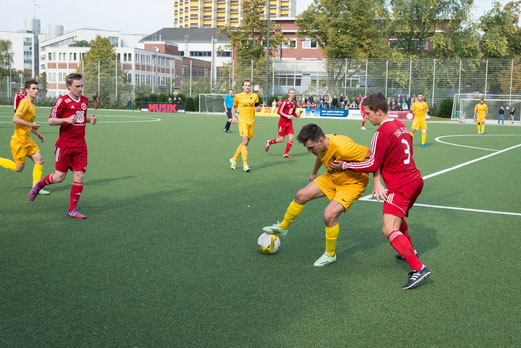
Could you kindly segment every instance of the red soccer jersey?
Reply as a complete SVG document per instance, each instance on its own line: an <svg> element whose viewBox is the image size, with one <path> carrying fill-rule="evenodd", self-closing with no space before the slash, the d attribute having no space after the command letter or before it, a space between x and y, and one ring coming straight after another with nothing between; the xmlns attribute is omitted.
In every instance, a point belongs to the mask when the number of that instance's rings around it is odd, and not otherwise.
<svg viewBox="0 0 521 348"><path fill-rule="evenodd" d="M291 121L290 116L298 117L297 116L296 111L297 105L296 101L291 101L290 99L286 99L281 105L278 109L277 112L280 116L282 118Z"/></svg>
<svg viewBox="0 0 521 348"><path fill-rule="evenodd" d="M51 111L50 118L67 118L76 114L76 119L73 124L63 123L60 127L60 132L59 137L56 143L56 147L60 148L73 147L86 147L85 136L85 132L88 98L81 96L79 100L75 100L69 95L64 95L66 96L59 97Z"/></svg>
<svg viewBox="0 0 521 348"><path fill-rule="evenodd" d="M368 160L361 162L351 162L346 165L348 169L358 172L376 172L379 167L387 189L394 190L421 177L421 173L416 167L413 158L412 138L406 126L400 121L393 119L386 119L375 132L372 139L371 148L371 154Z"/></svg>
<svg viewBox="0 0 521 348"><path fill-rule="evenodd" d="M18 92L15 97L14 104L14 109L17 109L20 103L26 96L26 94L22 94L19 92Z"/></svg>

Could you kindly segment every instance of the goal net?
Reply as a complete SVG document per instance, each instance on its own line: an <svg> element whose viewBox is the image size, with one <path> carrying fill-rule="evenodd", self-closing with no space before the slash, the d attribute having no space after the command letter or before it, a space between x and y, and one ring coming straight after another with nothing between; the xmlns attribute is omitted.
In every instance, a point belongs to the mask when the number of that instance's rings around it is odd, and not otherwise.
<svg viewBox="0 0 521 348"><path fill-rule="evenodd" d="M474 118L474 112L476 105L480 103L482 97L488 108L487 120L498 120L500 107L503 107L505 121L511 121L511 111L515 110L513 114L514 121L520 121L521 100L521 96L517 95L487 95L484 99L484 95L476 94L456 94L454 97L453 110L451 119L459 119L461 123L464 120L472 122Z"/></svg>
<svg viewBox="0 0 521 348"><path fill-rule="evenodd" d="M199 94L199 111L202 112L209 113L216 112L220 113L224 112L224 99L227 94Z"/></svg>

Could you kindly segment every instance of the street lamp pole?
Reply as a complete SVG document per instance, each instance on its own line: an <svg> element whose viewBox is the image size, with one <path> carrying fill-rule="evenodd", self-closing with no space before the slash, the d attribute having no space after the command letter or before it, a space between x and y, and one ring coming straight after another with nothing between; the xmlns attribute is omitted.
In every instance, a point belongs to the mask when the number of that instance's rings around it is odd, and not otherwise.
<svg viewBox="0 0 521 348"><path fill-rule="evenodd" d="M268 21L267 26L267 41L266 62L266 72L265 95L265 105L268 106L269 102L269 70L270 48L270 0L267 0L267 17Z"/></svg>
<svg viewBox="0 0 521 348"><path fill-rule="evenodd" d="M154 77L153 92L156 92L156 87L158 83L157 79L158 61L158 55L159 49L156 45L154 48L156 54L155 58L154 71Z"/></svg>

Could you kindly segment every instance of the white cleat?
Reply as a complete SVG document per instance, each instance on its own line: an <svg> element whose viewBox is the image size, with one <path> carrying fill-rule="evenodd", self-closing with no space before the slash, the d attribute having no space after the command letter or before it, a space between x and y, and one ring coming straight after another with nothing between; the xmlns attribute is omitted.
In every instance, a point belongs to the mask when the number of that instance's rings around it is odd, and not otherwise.
<svg viewBox="0 0 521 348"><path fill-rule="evenodd" d="M336 252L334 256L329 256L331 255L327 252L325 252L320 258L315 261L314 266L321 267L326 266L336 261Z"/></svg>
<svg viewBox="0 0 521 348"><path fill-rule="evenodd" d="M361 130L366 130L366 128L365 127L361 127Z"/></svg>
<svg viewBox="0 0 521 348"><path fill-rule="evenodd" d="M231 169L234 170L236 169L236 161L232 159L234 158L229 158L231 159L229 160Z"/></svg>
<svg viewBox="0 0 521 348"><path fill-rule="evenodd" d="M49 195L50 193L49 191L42 189L37 193L40 195Z"/></svg>
<svg viewBox="0 0 521 348"><path fill-rule="evenodd" d="M285 236L288 232L288 230L282 229L279 225L279 223L277 223L270 226L263 227L263 229L262 230L267 233L273 234L277 234L283 236Z"/></svg>

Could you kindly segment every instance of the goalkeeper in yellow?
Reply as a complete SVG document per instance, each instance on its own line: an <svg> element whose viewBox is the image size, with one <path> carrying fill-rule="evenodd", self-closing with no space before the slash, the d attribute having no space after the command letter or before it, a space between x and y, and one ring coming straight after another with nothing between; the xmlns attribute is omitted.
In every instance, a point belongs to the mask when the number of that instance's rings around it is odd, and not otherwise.
<svg viewBox="0 0 521 348"><path fill-rule="evenodd" d="M481 99L479 103L475 106L474 115L474 119L477 124L477 128L478 130L477 134L484 134L485 124L486 117L488 113L488 108L487 104L484 103L484 99Z"/></svg>
<svg viewBox="0 0 521 348"><path fill-rule="evenodd" d="M42 177L43 165L43 160L39 148L31 138L30 133L35 134L42 142L46 139L38 130L40 126L38 122L34 122L36 115L36 107L33 103L38 93L38 82L35 80L29 80L25 84L27 96L21 100L13 118L14 125L14 132L10 143L12 155L14 161L0 157L0 166L18 173L23 171L27 157L28 157L34 162L33 177L33 182L32 187ZM49 194L49 192L44 190L40 190L39 194Z"/></svg>
<svg viewBox="0 0 521 348"><path fill-rule="evenodd" d="M305 147L317 157L311 174L309 178L310 183L302 189L298 191L294 199L287 208L283 222L264 227L263 232L285 235L296 217L300 215L307 202L325 196L331 201L324 210L325 236L325 252L314 264L314 266L326 266L336 261L335 251L337 238L339 233L339 225L337 221L341 213L347 212L351 205L363 195L368 183L368 174L331 168L329 164L336 160L353 161L364 161L370 149L356 143L347 136L331 134L325 135L320 127L314 124L308 124L302 128L297 138ZM322 164L327 171L317 178L317 173Z"/></svg>
<svg viewBox="0 0 521 348"><path fill-rule="evenodd" d="M414 116L414 118L410 133L413 138L415 131L421 129L422 133L422 140L421 147L426 148L426 143L425 145L427 134L426 113L429 112L428 105L424 100L424 96L420 94L418 97L418 101L414 102L411 107L411 111Z"/></svg>
<svg viewBox="0 0 521 348"><path fill-rule="evenodd" d="M247 80L244 80L242 85L243 91L235 95L231 112L232 116L232 123L238 123L239 133L241 137L241 144L238 146L234 155L230 160L231 169L235 170L238 157L242 155L243 167L244 172L251 172L247 162L248 153L247 148L248 144L254 133L255 112L260 112L260 106L257 94L251 92L251 81ZM239 115L238 122L236 116L237 111Z"/></svg>

